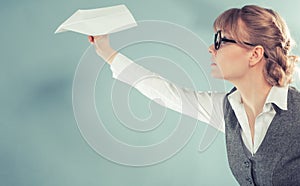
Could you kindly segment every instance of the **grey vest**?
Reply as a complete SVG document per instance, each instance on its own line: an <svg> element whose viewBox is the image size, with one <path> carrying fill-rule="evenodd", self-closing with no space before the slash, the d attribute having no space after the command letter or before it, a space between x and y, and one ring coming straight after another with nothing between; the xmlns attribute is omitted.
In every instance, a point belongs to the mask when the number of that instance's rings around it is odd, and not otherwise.
<svg viewBox="0 0 300 186"><path fill-rule="evenodd" d="M273 104L276 114L269 127L265 137L258 150L253 156L245 146L242 140L240 132L240 125L228 100L228 95L235 90L235 88L225 97L224 102L225 133L226 139L227 154L230 167L233 174L240 185L285 185L283 186L291 185L295 186L300 184L300 93L294 88L290 87L288 93L288 110L282 110L274 104Z"/></svg>

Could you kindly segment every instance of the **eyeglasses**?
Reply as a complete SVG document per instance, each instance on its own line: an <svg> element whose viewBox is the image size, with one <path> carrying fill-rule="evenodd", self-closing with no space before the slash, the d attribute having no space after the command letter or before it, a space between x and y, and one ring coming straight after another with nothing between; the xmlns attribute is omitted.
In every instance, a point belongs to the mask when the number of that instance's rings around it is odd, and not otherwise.
<svg viewBox="0 0 300 186"><path fill-rule="evenodd" d="M218 50L220 47L222 43L223 42L238 43L234 40L228 39L224 37L222 38L221 34L221 30L218 30L215 34L214 40L214 44L215 50ZM245 44L251 46L255 46L257 45L246 42L242 42ZM269 57L265 54L267 53L264 53L264 57L268 58Z"/></svg>

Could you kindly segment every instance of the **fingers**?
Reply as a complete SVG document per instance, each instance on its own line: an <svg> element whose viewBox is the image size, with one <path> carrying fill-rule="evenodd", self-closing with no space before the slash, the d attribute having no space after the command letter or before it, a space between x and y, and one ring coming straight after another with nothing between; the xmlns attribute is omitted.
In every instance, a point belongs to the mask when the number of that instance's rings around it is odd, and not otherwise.
<svg viewBox="0 0 300 186"><path fill-rule="evenodd" d="M108 34L104 35L101 35L93 36L95 40L100 40L108 37Z"/></svg>
<svg viewBox="0 0 300 186"><path fill-rule="evenodd" d="M88 39L90 43L94 44L96 42L101 40L102 39L107 39L108 38L108 34L104 35L92 36L88 36Z"/></svg>
<svg viewBox="0 0 300 186"><path fill-rule="evenodd" d="M88 39L90 43L94 43L94 37L92 36L88 36Z"/></svg>

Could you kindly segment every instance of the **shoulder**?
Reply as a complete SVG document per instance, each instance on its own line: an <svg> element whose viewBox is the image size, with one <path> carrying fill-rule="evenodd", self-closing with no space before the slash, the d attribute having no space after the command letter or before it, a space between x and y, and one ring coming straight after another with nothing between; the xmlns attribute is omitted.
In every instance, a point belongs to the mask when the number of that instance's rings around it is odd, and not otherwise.
<svg viewBox="0 0 300 186"><path fill-rule="evenodd" d="M292 97L294 99L300 99L300 91L296 88L292 86L289 86L288 91L288 97Z"/></svg>
<svg viewBox="0 0 300 186"><path fill-rule="evenodd" d="M223 110L225 110L225 111L229 109L230 107L231 109L231 106L228 99L228 96L237 90L236 87L233 87L225 96L223 100Z"/></svg>
<svg viewBox="0 0 300 186"><path fill-rule="evenodd" d="M288 108L298 112L300 111L300 91L296 88L292 86L289 86L288 93L288 101L287 99Z"/></svg>

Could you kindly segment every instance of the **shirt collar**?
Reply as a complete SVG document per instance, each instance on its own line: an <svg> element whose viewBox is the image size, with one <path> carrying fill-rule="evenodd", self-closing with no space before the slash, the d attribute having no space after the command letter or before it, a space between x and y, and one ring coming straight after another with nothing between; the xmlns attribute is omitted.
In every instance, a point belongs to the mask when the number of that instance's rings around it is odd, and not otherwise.
<svg viewBox="0 0 300 186"><path fill-rule="evenodd" d="M269 103L273 103L277 105L280 109L285 110L287 110L287 102L288 90L288 86L281 87L275 86L273 86L270 91L266 99L265 105ZM231 103L235 102L236 103L241 104L241 96L239 91L237 90L236 90L229 95L228 94L228 98L230 102Z"/></svg>
<svg viewBox="0 0 300 186"><path fill-rule="evenodd" d="M242 103L241 98L240 92L236 89L236 90L229 94L228 97L229 101L232 102L240 104Z"/></svg>
<svg viewBox="0 0 300 186"><path fill-rule="evenodd" d="M275 86L273 86L270 91L266 100L266 103L272 103L276 104L279 108L283 110L287 110L287 102L288 90L288 86L281 87Z"/></svg>

